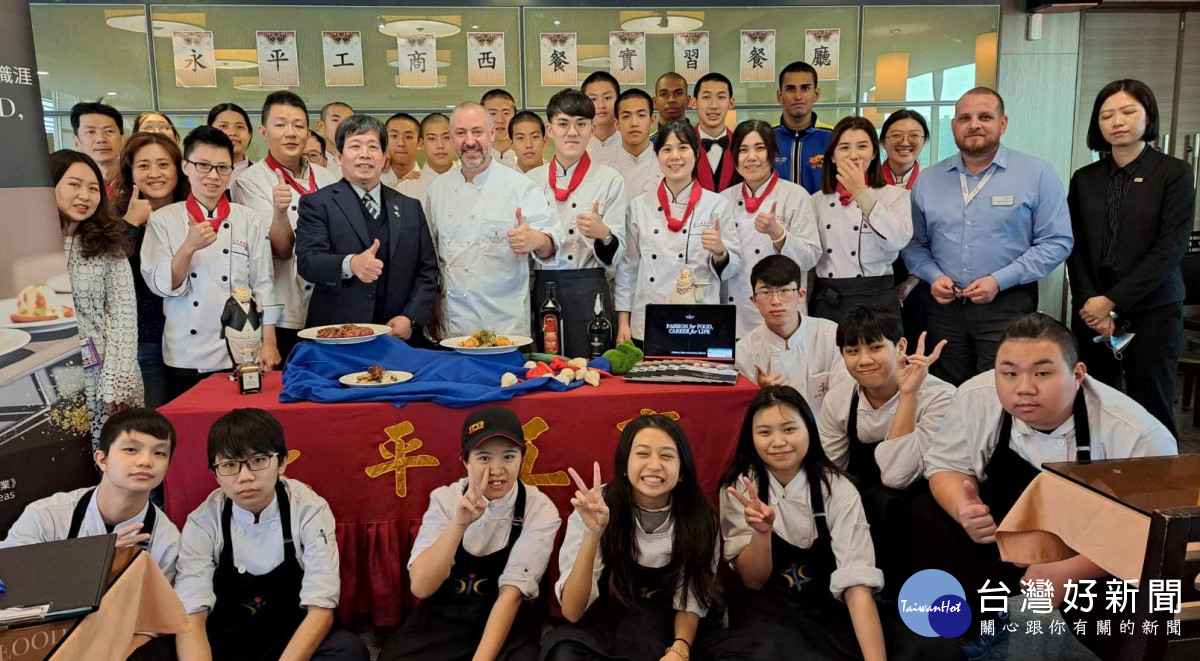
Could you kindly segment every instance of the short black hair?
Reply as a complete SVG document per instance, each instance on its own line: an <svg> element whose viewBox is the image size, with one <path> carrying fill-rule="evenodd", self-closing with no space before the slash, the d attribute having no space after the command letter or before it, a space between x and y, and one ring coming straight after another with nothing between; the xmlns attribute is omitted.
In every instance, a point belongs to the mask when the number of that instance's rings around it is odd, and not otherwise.
<svg viewBox="0 0 1200 661"><path fill-rule="evenodd" d="M1123 79L1111 82L1104 86L1096 96L1087 132L1086 145L1090 150L1098 152L1111 152L1111 145L1104 137L1099 125L1099 115L1104 102L1113 95L1124 92L1133 97L1144 109L1146 116L1146 129L1140 139L1149 143L1159 139L1159 113L1156 98L1150 87L1141 81L1133 79Z"/></svg>
<svg viewBox="0 0 1200 661"><path fill-rule="evenodd" d="M231 140L223 131L209 126L197 126L183 139L183 155L185 159L189 158L196 145L206 145L229 150L231 161L234 157L234 148Z"/></svg>
<svg viewBox="0 0 1200 661"><path fill-rule="evenodd" d="M362 114L357 114L343 120L338 126L335 136L337 152L341 153L346 140L354 136L374 133L378 136L381 148L386 154L387 144L387 135L384 125L377 119L370 115Z"/></svg>
<svg viewBox="0 0 1200 661"><path fill-rule="evenodd" d="M279 90L271 93L267 96L262 107L260 120L262 124L266 124L270 109L277 105L292 106L298 108L303 111L307 119L308 112L307 107L303 99L295 93L287 90Z"/></svg>
<svg viewBox="0 0 1200 661"><path fill-rule="evenodd" d="M531 111L525 111L517 112L508 124L508 131L510 136L512 135L514 126L523 122L536 123L542 135L545 136L545 124L539 115Z"/></svg>
<svg viewBox="0 0 1200 661"><path fill-rule="evenodd" d="M668 79L677 79L683 81L685 88L685 95L686 93L686 85L687 81L685 77L677 72L673 71L669 71L657 77L654 88L657 91L659 84Z"/></svg>
<svg viewBox="0 0 1200 661"><path fill-rule="evenodd" d="M812 77L814 87L819 87L818 73L814 67L806 62L802 61L794 61L785 66L780 72L778 76L778 88L782 90L785 75L791 73L809 73Z"/></svg>
<svg viewBox="0 0 1200 661"><path fill-rule="evenodd" d="M246 110L239 105L234 103L222 103L213 107L209 112L206 124L209 126L213 126L219 115L227 111L232 111L241 115L247 125L247 129L252 131L254 126Z"/></svg>
<svg viewBox="0 0 1200 661"><path fill-rule="evenodd" d="M876 305L856 305L837 326L835 338L839 350L850 346L867 345L885 339L895 345L903 338L903 331L900 317L889 309Z"/></svg>
<svg viewBox="0 0 1200 661"><path fill-rule="evenodd" d="M686 119L677 119L669 122L665 125L660 127L654 138L653 146L655 154L660 153L669 137L673 135L682 143L688 144L697 156L696 165L699 165L699 155L700 145L696 130ZM692 177L696 177L696 166L691 173Z"/></svg>
<svg viewBox="0 0 1200 661"><path fill-rule="evenodd" d="M338 101L334 101L324 105L320 112L320 117L323 121L327 116L330 109L336 106L341 106L347 108L352 112L355 112L354 108L345 102Z"/></svg>
<svg viewBox="0 0 1200 661"><path fill-rule="evenodd" d="M210 467L216 464L218 456L227 459L242 459L259 454L270 454L278 456L281 464L286 460L288 454L283 428L278 419L265 410L254 408L233 409L216 420L209 430L207 445L207 456Z"/></svg>
<svg viewBox="0 0 1200 661"><path fill-rule="evenodd" d="M400 120L411 122L417 129L419 135L422 123L409 113L403 112L397 112L388 118L383 124L385 128L393 121Z"/></svg>
<svg viewBox="0 0 1200 661"><path fill-rule="evenodd" d="M449 123L449 117L443 113L436 112L428 115L423 118L420 123L420 133L422 138L427 131L429 125L440 121Z"/></svg>
<svg viewBox="0 0 1200 661"><path fill-rule="evenodd" d="M730 97L733 97L734 92L732 83L728 77L718 72L711 72L701 77L695 84L693 92L693 97L698 97L702 85L707 82L717 82L722 83L727 87Z"/></svg>
<svg viewBox="0 0 1200 661"><path fill-rule="evenodd" d="M926 119L918 111L910 109L900 109L888 115L879 130L879 135L881 139L885 136L892 125L897 122L904 119L910 119L917 122L923 130L925 141L929 139L930 133Z"/></svg>
<svg viewBox="0 0 1200 661"><path fill-rule="evenodd" d="M124 135L123 117L119 111L113 107L98 101L94 102L82 102L75 104L72 108L70 116L70 121L74 134L78 136L82 116L89 114L98 114L106 116L114 120L121 135Z"/></svg>
<svg viewBox="0 0 1200 661"><path fill-rule="evenodd" d="M501 98L506 99L513 104L514 108L516 107L515 98L507 91L501 88L494 88L484 93L480 100L480 105L484 104L488 101L497 98Z"/></svg>
<svg viewBox="0 0 1200 661"><path fill-rule="evenodd" d="M612 86L618 98L622 92L619 82L611 73L602 70L598 70L587 76L581 86L580 91L586 94L586 90L590 85L598 83L607 83Z"/></svg>
<svg viewBox="0 0 1200 661"><path fill-rule="evenodd" d="M315 131L310 131L309 135L318 142L319 146L323 151L327 151L327 142L323 135L319 132Z"/></svg>
<svg viewBox="0 0 1200 661"><path fill-rule="evenodd" d="M141 408L131 408L114 414L106 421L101 430L99 438L98 450L108 454L112 446L121 435L128 432L138 432L157 439L170 441L170 453L173 457L176 445L176 432L173 426L167 418L153 409Z"/></svg>
<svg viewBox="0 0 1200 661"><path fill-rule="evenodd" d="M763 141L766 148L769 162L773 164L778 154L778 148L774 134L774 129L766 121L750 119L742 122L734 129L730 143L730 152L736 165L740 148L746 137L751 133L757 133Z"/></svg>
<svg viewBox="0 0 1200 661"><path fill-rule="evenodd" d="M776 254L767 256L755 264L751 271L750 283L752 290L760 282L769 287L782 287L794 282L798 287L803 285L804 273L794 261L788 257Z"/></svg>
<svg viewBox="0 0 1200 661"><path fill-rule="evenodd" d="M638 88L630 88L620 94L614 106L614 115L619 115L621 105L631 100L639 99L645 101L650 114L653 115L655 111L654 100L648 93Z"/></svg>
<svg viewBox="0 0 1200 661"><path fill-rule="evenodd" d="M1003 98L995 89L984 86L978 86L969 90L960 96L959 100L970 95L975 95L992 96L998 101L998 112L1001 117L1005 116L1005 104ZM957 100L956 105L957 108Z"/></svg>
<svg viewBox="0 0 1200 661"><path fill-rule="evenodd" d="M587 119L594 119L595 113L595 107L591 99L581 92L572 88L566 88L554 94L548 102L546 113L547 119L551 122L558 114L564 114L571 117L583 117Z"/></svg>
<svg viewBox="0 0 1200 661"><path fill-rule="evenodd" d="M1058 345L1065 361L1068 366L1073 368L1079 361L1079 351L1076 337L1067 326L1050 316L1039 312L1035 312L1020 317L1011 323L1002 333L998 346L1012 340L1048 340Z"/></svg>

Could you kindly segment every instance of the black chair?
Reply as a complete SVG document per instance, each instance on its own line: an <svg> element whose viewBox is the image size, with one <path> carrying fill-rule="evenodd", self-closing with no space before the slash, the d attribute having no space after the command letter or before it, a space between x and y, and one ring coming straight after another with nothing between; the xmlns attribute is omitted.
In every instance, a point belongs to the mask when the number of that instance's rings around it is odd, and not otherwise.
<svg viewBox="0 0 1200 661"><path fill-rule="evenodd" d="M1200 507L1181 508L1158 510L1153 513L1139 589L1135 598L1137 614L1148 614L1151 606L1148 587L1152 579L1181 579L1182 612L1177 615L1160 612L1141 618L1155 621L1158 626L1158 635L1149 635L1139 626L1122 647L1120 659L1166 660L1171 661L1200 658L1200 604L1196 603L1200 596L1197 586L1197 576L1200 571L1200 551L1195 550L1194 543L1200 542ZM1165 636L1166 620L1180 619L1180 634L1176 636ZM1189 552L1188 545L1193 543L1193 549Z"/></svg>

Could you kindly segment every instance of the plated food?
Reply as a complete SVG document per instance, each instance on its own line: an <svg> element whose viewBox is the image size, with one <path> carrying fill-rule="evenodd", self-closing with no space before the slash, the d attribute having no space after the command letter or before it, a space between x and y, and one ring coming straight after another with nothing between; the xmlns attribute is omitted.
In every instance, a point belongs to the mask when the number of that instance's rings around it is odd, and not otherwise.
<svg viewBox="0 0 1200 661"><path fill-rule="evenodd" d="M408 372L388 370L379 365L375 365L362 372L345 375L339 379L340 383L353 387L369 387L393 385L407 381L413 378L413 374Z"/></svg>
<svg viewBox="0 0 1200 661"><path fill-rule="evenodd" d="M533 342L531 338L515 335L502 335L490 330L484 329L467 336L448 338L441 341L441 346L465 353L482 354L490 354L503 353L516 350Z"/></svg>
<svg viewBox="0 0 1200 661"><path fill-rule="evenodd" d="M317 337L323 339L362 337L369 336L374 334L371 328L354 324L343 324L339 326L331 326L320 328L317 332Z"/></svg>
<svg viewBox="0 0 1200 661"><path fill-rule="evenodd" d="M28 330L32 332L56 331L74 326L77 322L75 310L71 304L70 295L61 295L45 284L35 284L23 288L16 298L0 301L0 326Z"/></svg>
<svg viewBox="0 0 1200 661"><path fill-rule="evenodd" d="M489 347L508 346L512 346L512 340L506 336L498 335L492 331L487 329L477 331L458 343L458 346L465 348L474 348Z"/></svg>
<svg viewBox="0 0 1200 661"><path fill-rule="evenodd" d="M302 339L311 340L321 343L330 344L352 344L370 341L379 336L389 334L391 329L387 325L373 324L361 324L347 323L307 328L299 332L298 336Z"/></svg>

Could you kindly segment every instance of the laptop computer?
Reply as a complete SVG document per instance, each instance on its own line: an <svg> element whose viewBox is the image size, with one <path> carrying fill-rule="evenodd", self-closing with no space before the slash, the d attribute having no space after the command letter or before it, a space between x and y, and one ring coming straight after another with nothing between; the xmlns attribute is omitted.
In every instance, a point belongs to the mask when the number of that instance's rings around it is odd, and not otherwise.
<svg viewBox="0 0 1200 661"><path fill-rule="evenodd" d="M736 307L732 305L677 305L647 304L644 337L645 361L633 367L625 376L628 381L730 385L736 383L738 373L734 364L736 337Z"/></svg>

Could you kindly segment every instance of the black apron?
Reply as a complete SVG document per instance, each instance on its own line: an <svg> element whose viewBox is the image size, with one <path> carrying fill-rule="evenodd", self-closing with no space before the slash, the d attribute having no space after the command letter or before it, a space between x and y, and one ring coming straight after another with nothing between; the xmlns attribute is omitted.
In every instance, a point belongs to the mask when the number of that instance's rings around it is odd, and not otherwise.
<svg viewBox="0 0 1200 661"><path fill-rule="evenodd" d="M841 324L850 311L861 305L878 305L900 316L900 305L892 275L844 278L827 278L817 277L814 272L812 290L809 299L809 312L811 316L828 319Z"/></svg>
<svg viewBox="0 0 1200 661"><path fill-rule="evenodd" d="M479 643L499 593L498 581L506 566L512 549L522 530L526 501L526 488L519 480L507 545L498 551L482 556L476 556L466 551L462 543L458 547L450 574L434 594L420 603L417 609L389 639L378 657L380 661L439 659L471 659ZM539 634L527 603L522 605L497 659L511 659L519 652L527 652L531 658L536 657Z"/></svg>
<svg viewBox="0 0 1200 661"><path fill-rule="evenodd" d="M615 332L616 324L612 295L605 268L597 267L587 269L535 270L533 299L534 333L535 339L540 336L540 308L546 297L546 284L553 281L556 285L556 298L560 306L563 328L563 343L559 353L567 358L590 357L590 349L587 328L595 316L594 309L596 293L601 293L605 314Z"/></svg>
<svg viewBox="0 0 1200 661"><path fill-rule="evenodd" d="M277 659L308 612L300 603L300 591L304 572L298 563L291 525L289 497L283 482L278 480L275 488L283 536L284 560L279 566L266 574L258 576L238 570L234 562L231 532L232 500L226 499L221 518L223 546L213 580L216 602L207 620L207 633L215 660L226 659L241 661Z"/></svg>
<svg viewBox="0 0 1200 661"><path fill-rule="evenodd" d="M74 539L78 537L87 510L96 490L95 486L83 494L73 510L67 539ZM153 503L148 503L147 510L142 522L142 528L138 534L150 534L152 538L137 545L144 550L148 551L153 537L153 532L156 521L156 508Z"/></svg>

